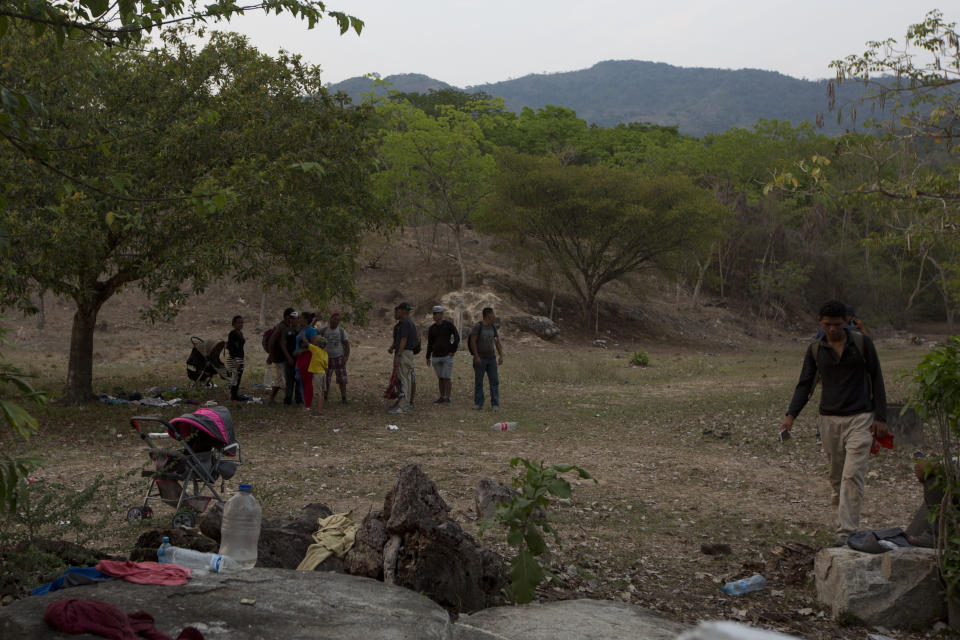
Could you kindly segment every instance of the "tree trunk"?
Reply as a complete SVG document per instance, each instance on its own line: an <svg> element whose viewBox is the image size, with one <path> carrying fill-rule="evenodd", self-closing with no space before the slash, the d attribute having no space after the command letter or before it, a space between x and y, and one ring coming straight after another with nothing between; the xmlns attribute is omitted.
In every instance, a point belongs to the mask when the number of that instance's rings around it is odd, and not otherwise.
<svg viewBox="0 0 960 640"><path fill-rule="evenodd" d="M265 315L266 309L267 295L265 291L261 295L259 314L257 327L265 330L266 324L266 319Z"/></svg>
<svg viewBox="0 0 960 640"><path fill-rule="evenodd" d="M463 254L462 241L462 227L459 225L455 225L453 230L456 248L456 255L458 264L460 271L460 289L465 290L467 286L467 272Z"/></svg>
<svg viewBox="0 0 960 640"><path fill-rule="evenodd" d="M93 345L97 316L102 303L78 303L72 325L69 360L64 402L68 404L78 404L92 400L95 396L92 389Z"/></svg>
<svg viewBox="0 0 960 640"><path fill-rule="evenodd" d="M45 289L40 289L38 297L38 315L37 328L42 331L45 327L46 320L45 311Z"/></svg>

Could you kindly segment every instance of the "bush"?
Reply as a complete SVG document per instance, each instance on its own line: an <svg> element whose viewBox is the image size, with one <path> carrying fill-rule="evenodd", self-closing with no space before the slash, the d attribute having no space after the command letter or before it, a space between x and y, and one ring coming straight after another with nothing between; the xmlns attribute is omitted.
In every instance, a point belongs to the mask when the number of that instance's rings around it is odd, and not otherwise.
<svg viewBox="0 0 960 640"><path fill-rule="evenodd" d="M645 351L641 349L633 353L630 361L633 366L639 366L644 367L650 365L650 357Z"/></svg>

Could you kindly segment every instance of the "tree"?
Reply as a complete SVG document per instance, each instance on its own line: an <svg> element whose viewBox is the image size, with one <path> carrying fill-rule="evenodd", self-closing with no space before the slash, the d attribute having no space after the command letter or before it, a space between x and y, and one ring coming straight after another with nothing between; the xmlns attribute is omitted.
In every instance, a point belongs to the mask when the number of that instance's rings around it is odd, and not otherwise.
<svg viewBox="0 0 960 640"><path fill-rule="evenodd" d="M7 70L19 89L42 97L48 115L34 124L46 147L59 149L66 175L82 177L80 183L49 172L9 149L0 154L0 183L8 184L8 207L0 212L0 224L14 241L0 248L0 305L29 308L31 292L46 290L75 302L65 400L78 403L92 397L92 354L97 314L108 298L136 283L153 301L145 313L152 318L171 317L185 299L218 278L255 279L318 303L336 296L348 303L356 301L353 278L359 233L381 220L367 186L374 153L368 141L369 108L352 108L326 94L319 71L291 55L273 59L256 51L239 35L216 35L200 50L168 32L165 46L143 53L67 41L61 51L51 37L36 39L17 32L2 40L15 63Z"/></svg>
<svg viewBox="0 0 960 640"><path fill-rule="evenodd" d="M463 248L463 230L488 192L495 165L493 158L482 150L483 132L470 114L451 106L441 105L435 107L438 115L434 118L406 102L395 102L381 105L379 113L386 125L380 136L380 159L384 168L375 177L378 191L392 202L402 216L417 212L436 222L446 226L453 232L461 289L467 287L467 271Z"/></svg>
<svg viewBox="0 0 960 640"><path fill-rule="evenodd" d="M538 158L512 152L499 154L494 196L485 204L481 226L499 235L516 247L553 266L572 288L578 298L584 326L589 326L591 312L599 292L608 283L703 243L709 243L727 212L708 191L698 187L688 178L677 175L647 177L627 170L598 166L564 165L554 158Z"/></svg>

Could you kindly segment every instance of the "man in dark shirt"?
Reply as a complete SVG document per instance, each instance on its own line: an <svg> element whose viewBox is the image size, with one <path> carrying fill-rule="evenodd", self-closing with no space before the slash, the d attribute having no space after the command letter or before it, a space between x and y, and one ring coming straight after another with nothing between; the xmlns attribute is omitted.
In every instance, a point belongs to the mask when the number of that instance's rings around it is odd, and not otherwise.
<svg viewBox="0 0 960 640"><path fill-rule="evenodd" d="M428 330L428 341L426 355L426 361L428 366L432 364L438 378L439 397L434 403L441 404L451 402L453 357L459 346L460 336L456 326L450 321L444 318L444 310L442 306L437 305L432 308L434 323Z"/></svg>
<svg viewBox="0 0 960 640"><path fill-rule="evenodd" d="M413 405L415 378L414 373L414 351L419 351L419 335L413 320L409 317L412 307L409 303L404 302L395 307L394 311L397 322L394 332L394 340L387 352L394 354L394 366L400 382L400 389L398 403L389 413L407 413L412 410Z"/></svg>
<svg viewBox="0 0 960 640"><path fill-rule="evenodd" d="M881 438L887 434L885 389L878 355L870 338L851 331L845 324L846 307L842 302L830 301L821 308L818 321L824 333L823 337L808 345L799 381L781 427L781 440L788 436L794 421L809 399L819 376L822 386L818 424L830 467L829 476L833 491L834 504L838 506L838 536L834 545L843 546L849 535L858 529L864 489L864 478L874 437Z"/></svg>

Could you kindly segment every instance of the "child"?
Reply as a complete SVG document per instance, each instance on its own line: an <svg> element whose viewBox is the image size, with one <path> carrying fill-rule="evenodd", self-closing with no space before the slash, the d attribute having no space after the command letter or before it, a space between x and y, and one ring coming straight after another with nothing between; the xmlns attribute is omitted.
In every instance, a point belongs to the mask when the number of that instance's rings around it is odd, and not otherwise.
<svg viewBox="0 0 960 640"><path fill-rule="evenodd" d="M312 416L320 416L323 408L326 372L328 365L328 356L324 348L326 341L322 335L315 335L307 346L311 354L308 372L312 377L312 384L309 392L307 391L308 383L304 380L305 392L305 402L307 407L311 406L306 397L306 393L310 394L313 403Z"/></svg>
<svg viewBox="0 0 960 640"><path fill-rule="evenodd" d="M244 369L244 350L245 338L242 331L245 323L241 315L235 315L232 320L233 330L228 334L227 347L228 355L226 363L230 376L230 392L232 405L237 406L240 400L239 387Z"/></svg>

